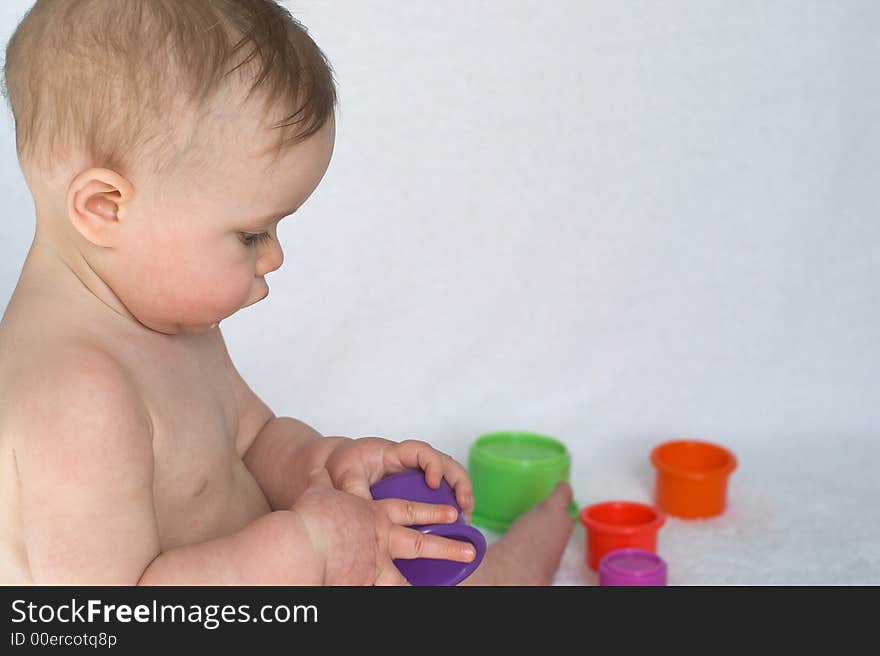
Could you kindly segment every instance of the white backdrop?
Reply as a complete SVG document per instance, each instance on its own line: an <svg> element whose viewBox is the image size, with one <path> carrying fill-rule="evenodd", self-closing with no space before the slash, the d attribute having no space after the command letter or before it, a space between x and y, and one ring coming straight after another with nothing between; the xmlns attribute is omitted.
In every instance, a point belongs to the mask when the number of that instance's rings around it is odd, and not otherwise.
<svg viewBox="0 0 880 656"><path fill-rule="evenodd" d="M566 1L292 0L284 3L306 26L335 66L341 97L336 153L325 180L305 206L280 226L286 265L268 278L271 296L220 324L240 372L277 414L302 418L324 433L426 439L466 463L470 442L482 432L514 428L545 433L566 442L573 455L572 480L579 505L619 498L650 502L654 477L647 458L653 445L673 437L695 437L725 444L739 456L726 515L708 522L668 521L659 540L673 583L880 583L880 514L873 471L880 456L880 346L880 222L880 3L865 1ZM33 207L15 158L11 117L7 113L0 136L4 221L0 223L0 303L6 305L33 234ZM578 526L556 582L578 584L596 581L582 566L584 534ZM14 0L0 6L4 44L30 2Z"/></svg>

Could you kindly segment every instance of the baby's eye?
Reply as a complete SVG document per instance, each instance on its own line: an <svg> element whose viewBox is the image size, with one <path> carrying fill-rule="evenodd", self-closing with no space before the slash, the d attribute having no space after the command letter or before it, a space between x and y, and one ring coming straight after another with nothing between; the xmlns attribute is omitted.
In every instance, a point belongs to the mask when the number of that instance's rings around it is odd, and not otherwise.
<svg viewBox="0 0 880 656"><path fill-rule="evenodd" d="M244 232L240 233L241 241L248 246L254 246L257 244L271 241L272 238L270 234L266 232L260 233L249 233Z"/></svg>

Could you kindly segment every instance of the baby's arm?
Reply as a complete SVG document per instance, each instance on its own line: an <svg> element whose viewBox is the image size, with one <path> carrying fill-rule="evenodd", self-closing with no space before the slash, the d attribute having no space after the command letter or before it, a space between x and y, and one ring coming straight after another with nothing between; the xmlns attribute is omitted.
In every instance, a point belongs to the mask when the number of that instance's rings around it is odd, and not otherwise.
<svg viewBox="0 0 880 656"><path fill-rule="evenodd" d="M141 585L324 585L325 561L323 555L311 544L306 526L301 516L295 512L284 510L266 514L233 534L205 542L177 547L161 553L150 563L137 582Z"/></svg>
<svg viewBox="0 0 880 656"><path fill-rule="evenodd" d="M430 444L417 440L405 440L400 443L377 437L365 437L354 439L343 437L324 437L302 421L288 417L273 417L258 432L243 457L243 461L258 482L273 509L288 507L297 499L304 488L309 472L322 467L327 469L336 488L371 500L370 486L386 475L408 469L423 469L429 486L437 490L443 477L454 488L459 505L469 521L474 505L471 484L464 467L447 455L434 449Z"/></svg>
<svg viewBox="0 0 880 656"><path fill-rule="evenodd" d="M299 497L306 487L310 472L325 466L328 457L339 444L351 440L344 437L325 437L306 423L290 417L273 417L263 426L243 456L243 461L259 484L272 509L289 508Z"/></svg>
<svg viewBox="0 0 880 656"><path fill-rule="evenodd" d="M301 518L292 511L271 512L229 536L161 552L153 500L153 456L150 418L126 374L110 357L98 351L81 350L64 354L48 368L38 368L21 380L11 400L18 408L13 438L19 477L24 540L33 581L38 584L165 584L320 583L324 568L323 558L312 546Z"/></svg>

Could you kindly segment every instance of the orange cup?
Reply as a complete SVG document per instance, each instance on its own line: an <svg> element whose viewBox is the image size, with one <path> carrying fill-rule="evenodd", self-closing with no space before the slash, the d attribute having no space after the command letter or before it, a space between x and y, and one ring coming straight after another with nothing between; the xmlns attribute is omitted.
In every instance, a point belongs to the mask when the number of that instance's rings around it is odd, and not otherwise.
<svg viewBox="0 0 880 656"><path fill-rule="evenodd" d="M621 501L611 501L588 506L581 511L579 517L582 524L586 527L588 536L586 562L592 570L597 571L599 562L606 553L621 548L638 548L656 553L657 533L666 520L662 512L652 506L640 503Z"/></svg>
<svg viewBox="0 0 880 656"><path fill-rule="evenodd" d="M683 518L706 518L721 514L725 507L728 476L736 469L737 461L733 453L721 446L698 440L677 440L660 444L651 451L651 461L657 471L656 482L656 503L662 510L671 515Z"/></svg>

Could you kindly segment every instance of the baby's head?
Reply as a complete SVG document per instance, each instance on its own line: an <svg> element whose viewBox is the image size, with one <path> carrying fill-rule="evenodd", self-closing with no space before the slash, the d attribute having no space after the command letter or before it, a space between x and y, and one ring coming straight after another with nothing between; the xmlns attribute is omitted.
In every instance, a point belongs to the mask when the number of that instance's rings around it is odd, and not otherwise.
<svg viewBox="0 0 880 656"><path fill-rule="evenodd" d="M35 203L37 219L36 247L45 246L70 264L89 267L108 286L123 312L147 327L165 333L202 330L269 294L263 276L279 267L283 259L276 232L277 222L304 203L328 168L334 145L336 92L331 66L300 24L272 0L38 0L9 41L5 65L5 93L14 115L18 158Z"/></svg>

